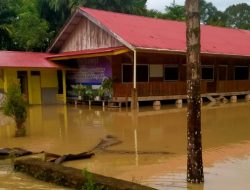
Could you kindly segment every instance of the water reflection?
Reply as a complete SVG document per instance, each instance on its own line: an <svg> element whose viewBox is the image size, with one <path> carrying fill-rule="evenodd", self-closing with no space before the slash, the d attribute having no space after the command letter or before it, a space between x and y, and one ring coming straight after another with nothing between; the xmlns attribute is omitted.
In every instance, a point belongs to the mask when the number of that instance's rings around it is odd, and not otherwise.
<svg viewBox="0 0 250 190"><path fill-rule="evenodd" d="M120 110L116 109L110 110L99 107L77 106L32 106L29 110L29 118L27 124L27 136L23 138L14 138L15 127L10 123L0 127L0 147L20 147L38 152L42 150L59 154L78 153L89 150L96 146L100 141L100 139L108 135L112 135L117 137L124 143L110 147L110 150L117 151L117 153L111 153L100 152L92 159L65 163L65 165L80 168L87 168L91 171L106 175L139 182L153 186L162 189L169 187L177 189L217 189L211 188L213 184L219 187L219 179L223 179L224 175L220 171L228 169L232 173L236 173L241 177L241 169L238 170L227 164L223 165L229 159L235 159L240 161L234 163L237 167L241 168L241 162L244 162L249 172L250 168L248 153L250 153L250 103L238 103L203 107L202 110L202 124L204 155L205 175L206 182L204 186L188 186L185 181L186 153L186 108L175 108L175 106L163 106L159 109L148 107L132 112L125 109ZM152 154L141 154L141 152L149 152ZM162 152L167 152L170 154L159 154ZM240 180L242 184L246 184L246 182ZM224 168L219 167L219 162ZM232 180L232 183L237 183L237 181ZM127 154L131 152L134 154Z"/></svg>

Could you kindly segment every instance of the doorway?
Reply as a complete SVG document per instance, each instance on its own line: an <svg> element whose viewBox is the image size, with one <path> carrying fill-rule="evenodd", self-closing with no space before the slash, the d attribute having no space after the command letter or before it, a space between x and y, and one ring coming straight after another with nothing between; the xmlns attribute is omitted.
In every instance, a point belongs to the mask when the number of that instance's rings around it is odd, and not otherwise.
<svg viewBox="0 0 250 190"><path fill-rule="evenodd" d="M21 92L23 95L26 101L27 100L28 100L29 97L28 94L29 96L28 91L28 76L27 71L17 71L17 78L20 84Z"/></svg>

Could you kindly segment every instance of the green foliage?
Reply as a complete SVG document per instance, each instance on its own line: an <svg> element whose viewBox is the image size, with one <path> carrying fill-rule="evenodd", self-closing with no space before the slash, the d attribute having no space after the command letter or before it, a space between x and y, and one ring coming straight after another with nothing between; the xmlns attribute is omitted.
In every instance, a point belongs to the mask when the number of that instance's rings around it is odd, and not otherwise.
<svg viewBox="0 0 250 190"><path fill-rule="evenodd" d="M225 25L228 27L238 28L250 30L250 7L249 5L245 3L240 3L242 4L233 5L227 8L224 13L226 16L226 21Z"/></svg>
<svg viewBox="0 0 250 190"><path fill-rule="evenodd" d="M112 96L112 90L113 82L111 78L107 78L105 79L104 79L99 89L99 96L100 96L105 99L110 99Z"/></svg>
<svg viewBox="0 0 250 190"><path fill-rule="evenodd" d="M71 85L71 86L73 90L74 95L80 97L82 98L80 99L87 100L92 100L98 95L98 91L97 90L92 88L92 86L88 85L77 84L75 85Z"/></svg>
<svg viewBox="0 0 250 190"><path fill-rule="evenodd" d="M73 90L74 95L77 96L81 96L81 97L85 96L86 92L86 86L85 86L81 84L77 84L75 85L71 85L71 86Z"/></svg>
<svg viewBox="0 0 250 190"><path fill-rule="evenodd" d="M205 24L210 24L211 20L217 18L218 14L218 11L216 7L210 2L206 2L205 0L201 0L200 2L201 12L201 22Z"/></svg>
<svg viewBox="0 0 250 190"><path fill-rule="evenodd" d="M27 104L23 97L22 92L21 94L20 84L16 82L17 83L13 83L9 86L8 91L5 98L2 106L4 114L10 116L15 120L17 128L22 128L25 121L26 121L27 115Z"/></svg>
<svg viewBox="0 0 250 190"><path fill-rule="evenodd" d="M93 177L91 173L89 173L85 168L83 171L83 174L86 180L84 186L83 185L82 190L101 190L104 188L102 187L101 187L94 183L96 182L93 181Z"/></svg>
<svg viewBox="0 0 250 190"><path fill-rule="evenodd" d="M30 51L41 51L45 50L48 44L50 36L49 29L47 21L41 18L38 12L36 4L38 2L35 0L22 0L22 4L20 6L16 11L17 15L16 19L12 22L11 29L12 27L12 32L11 36L19 50Z"/></svg>
<svg viewBox="0 0 250 190"><path fill-rule="evenodd" d="M168 19L173 20L177 20L181 21L185 20L185 10L184 6L177 5L175 4L170 5L172 6L167 6L166 9L165 18Z"/></svg>
<svg viewBox="0 0 250 190"><path fill-rule="evenodd" d="M157 18L164 19L166 17L165 14L159 11L152 9L151 10L147 10L146 16L148 17Z"/></svg>
<svg viewBox="0 0 250 190"><path fill-rule="evenodd" d="M12 32L10 28L11 23L12 23L16 16L15 10L15 6L11 0L1 0L0 3L0 50L14 49L14 45L11 35Z"/></svg>

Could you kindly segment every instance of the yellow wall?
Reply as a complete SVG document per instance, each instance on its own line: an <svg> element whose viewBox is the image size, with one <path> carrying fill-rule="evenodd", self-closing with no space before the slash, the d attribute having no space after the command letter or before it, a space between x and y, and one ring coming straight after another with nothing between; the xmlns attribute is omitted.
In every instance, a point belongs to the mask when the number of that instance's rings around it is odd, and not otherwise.
<svg viewBox="0 0 250 190"><path fill-rule="evenodd" d="M4 89L5 93L7 91L8 85L17 80L17 71L27 71L28 77L28 99L29 104L39 104L41 98L42 100L41 94L41 89L44 88L56 88L58 87L57 74L57 70L41 69L24 69L8 68L10 69L5 68L3 74L3 80L0 79L0 89ZM60 95L61 96L57 95L57 99L62 101L62 102L66 103L66 85L64 80L64 94ZM37 78L33 78L36 76L31 76L31 71L40 71L40 79ZM63 78L65 81L65 71L63 74ZM33 88L36 87L40 89L40 90L36 89Z"/></svg>
<svg viewBox="0 0 250 190"><path fill-rule="evenodd" d="M55 70L42 70L41 73L41 88L56 88L58 87L57 76L57 71Z"/></svg>
<svg viewBox="0 0 250 190"><path fill-rule="evenodd" d="M17 70L15 69L4 69L4 90L6 93L8 86L8 85L12 84L11 83L16 81L17 79Z"/></svg>
<svg viewBox="0 0 250 190"><path fill-rule="evenodd" d="M3 79L0 79L0 89L4 89L4 84Z"/></svg>
<svg viewBox="0 0 250 190"><path fill-rule="evenodd" d="M0 89L3 89L4 88L4 84L3 80L4 76L3 69L0 68Z"/></svg>

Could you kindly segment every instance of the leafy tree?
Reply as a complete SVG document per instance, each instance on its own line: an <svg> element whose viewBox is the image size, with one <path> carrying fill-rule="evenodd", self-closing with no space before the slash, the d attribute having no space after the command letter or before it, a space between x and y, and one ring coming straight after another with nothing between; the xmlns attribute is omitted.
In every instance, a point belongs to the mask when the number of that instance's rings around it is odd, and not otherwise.
<svg viewBox="0 0 250 190"><path fill-rule="evenodd" d="M215 19L218 15L218 11L216 7L210 2L206 2L205 0L201 0L200 2L201 6L200 4L201 10L200 9L201 13L201 22L205 24L210 24L210 20Z"/></svg>
<svg viewBox="0 0 250 190"><path fill-rule="evenodd" d="M68 17L69 17L75 6L79 5L80 0L37 0L37 7L40 17L44 19L48 22L50 31L52 34L52 36L55 36L60 28L65 22Z"/></svg>
<svg viewBox="0 0 250 190"><path fill-rule="evenodd" d="M19 50L32 51L41 51L45 50L48 44L50 36L51 36L48 30L48 26L47 22L43 19L42 19L38 13L37 7L36 4L37 0L22 0L20 6L16 11L17 15L16 19L12 22L11 27L12 32L11 35L12 38Z"/></svg>
<svg viewBox="0 0 250 190"><path fill-rule="evenodd" d="M243 29L247 29L250 30L250 7L249 5L245 3L243 3L239 4L230 6L226 9L224 13L226 16L227 17L225 25L228 27L239 28Z"/></svg>
<svg viewBox="0 0 250 190"><path fill-rule="evenodd" d="M227 19L228 19L226 14L223 13L225 12L217 11L215 15L209 18L209 20L207 20L205 24L216 26L219 26L226 27L226 23Z"/></svg>
<svg viewBox="0 0 250 190"><path fill-rule="evenodd" d="M0 3L0 50L6 50L12 48L13 48L14 45L12 40L11 38L11 34L12 32L10 28L10 25L14 19L15 19L16 15L13 5L12 1L10 0L1 0Z"/></svg>
<svg viewBox="0 0 250 190"><path fill-rule="evenodd" d="M154 18L158 18L165 19L166 17L167 16L163 13L159 11L152 9L149 10L148 9L145 16Z"/></svg>
<svg viewBox="0 0 250 190"><path fill-rule="evenodd" d="M173 20L178 20L182 21L185 20L185 10L184 6L176 5L177 4L173 4L170 6L166 6L166 9L165 18Z"/></svg>
<svg viewBox="0 0 250 190"><path fill-rule="evenodd" d="M3 110L4 114L9 116L13 118L15 120L17 131L16 136L21 136L25 135L25 129L24 122L26 121L27 115L27 106L26 101L25 101L21 92L20 84L17 82L13 82L8 88L8 92L7 90L6 96L2 105Z"/></svg>

